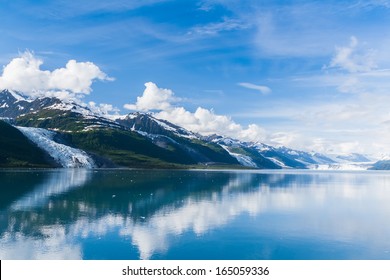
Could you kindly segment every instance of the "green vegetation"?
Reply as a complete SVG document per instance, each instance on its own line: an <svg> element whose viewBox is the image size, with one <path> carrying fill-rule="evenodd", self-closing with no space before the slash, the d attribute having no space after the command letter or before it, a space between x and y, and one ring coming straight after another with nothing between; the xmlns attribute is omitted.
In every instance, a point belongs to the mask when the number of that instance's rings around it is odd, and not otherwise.
<svg viewBox="0 0 390 280"><path fill-rule="evenodd" d="M53 164L49 157L45 152L40 149L26 137L17 129L5 122L0 120L0 167L53 167Z"/></svg>
<svg viewBox="0 0 390 280"><path fill-rule="evenodd" d="M16 124L20 126L31 127L36 127L55 130L71 132L81 131L90 126L95 127L109 127L113 125L119 126L109 120L95 116L85 117L79 113L75 112L55 109L43 109L41 111L20 116L16 120Z"/></svg>
<svg viewBox="0 0 390 280"><path fill-rule="evenodd" d="M15 121L17 125L29 127L36 127L48 129L54 129L61 132L57 140L67 145L81 149L87 152L93 156L99 167L124 167L147 168L205 168L221 166L225 168L234 168L239 166L239 162L220 146L214 143L208 143L199 139L192 139L180 137L169 131L162 131L163 134L152 139L150 139L103 118L97 117L87 118L76 112L53 109L44 109L37 112L19 116Z"/></svg>
<svg viewBox="0 0 390 280"><path fill-rule="evenodd" d="M225 164L234 165L238 165L238 161L234 158L230 156L228 152L226 151L220 146L214 143L207 143L203 141L196 139L190 139L182 138L175 136L171 137L180 144L186 148L187 153L191 155L197 162L202 162L204 163L211 162L215 164L219 163L223 165Z"/></svg>
<svg viewBox="0 0 390 280"><path fill-rule="evenodd" d="M169 168L178 168L182 165L193 164L195 163L189 156L174 147L169 149L165 149L155 145L147 139L134 132L107 128L105 129L99 129L91 131L87 131L64 134L66 140L73 146L84 150L92 154L98 155L108 159L119 166L132 167Z"/></svg>
<svg viewBox="0 0 390 280"><path fill-rule="evenodd" d="M43 109L37 113L33 113L20 116L16 120L17 125L21 126L30 127L36 127L52 129L57 129L65 131L76 131L81 130L85 127L84 123L80 121L81 119L78 114L70 111L66 111L49 109Z"/></svg>

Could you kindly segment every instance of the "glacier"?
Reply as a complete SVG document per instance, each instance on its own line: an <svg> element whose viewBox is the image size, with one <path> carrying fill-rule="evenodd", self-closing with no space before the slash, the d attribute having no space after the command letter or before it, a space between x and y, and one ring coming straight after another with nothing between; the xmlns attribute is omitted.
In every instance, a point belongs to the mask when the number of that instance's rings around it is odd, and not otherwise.
<svg viewBox="0 0 390 280"><path fill-rule="evenodd" d="M252 158L246 155L231 152L227 146L219 144L222 148L226 150L229 154L235 158L236 158L239 163L240 164L247 167L258 168L258 167L254 161L253 162Z"/></svg>
<svg viewBox="0 0 390 280"><path fill-rule="evenodd" d="M96 165L92 158L88 155L85 151L78 149L62 144L58 143L53 140L56 134L55 132L46 129L40 128L25 127L15 126L20 131L40 148L45 151L60 165L65 168L92 168L96 167Z"/></svg>
<svg viewBox="0 0 390 280"><path fill-rule="evenodd" d="M308 167L309 169L318 170L335 170L350 171L354 171L367 170L371 168L373 166L374 162L364 162L360 163L350 162L348 163L344 163L324 164L317 164L309 165Z"/></svg>

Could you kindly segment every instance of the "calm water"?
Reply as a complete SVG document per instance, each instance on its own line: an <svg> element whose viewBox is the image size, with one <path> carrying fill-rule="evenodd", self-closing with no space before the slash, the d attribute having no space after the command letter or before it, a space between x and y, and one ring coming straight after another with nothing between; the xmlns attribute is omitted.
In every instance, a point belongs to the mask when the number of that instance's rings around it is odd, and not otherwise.
<svg viewBox="0 0 390 280"><path fill-rule="evenodd" d="M165 171L131 170L74 170L4 171L0 172L0 259L325 259L390 259L390 172L366 172L262 171Z"/></svg>

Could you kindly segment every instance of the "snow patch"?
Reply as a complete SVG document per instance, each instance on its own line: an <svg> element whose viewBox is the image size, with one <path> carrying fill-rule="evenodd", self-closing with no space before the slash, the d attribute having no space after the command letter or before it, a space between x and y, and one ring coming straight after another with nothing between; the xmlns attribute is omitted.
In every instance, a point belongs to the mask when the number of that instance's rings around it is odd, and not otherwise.
<svg viewBox="0 0 390 280"><path fill-rule="evenodd" d="M14 91L12 90L8 90L8 92L16 99L16 103L18 101L30 101L20 95Z"/></svg>
<svg viewBox="0 0 390 280"><path fill-rule="evenodd" d="M289 150L288 153L288 154L296 156L299 156L299 153L298 152L293 150Z"/></svg>
<svg viewBox="0 0 390 280"><path fill-rule="evenodd" d="M251 146L260 152L263 152L268 151L274 149L270 146L262 143L255 143Z"/></svg>
<svg viewBox="0 0 390 280"><path fill-rule="evenodd" d="M158 135L150 134L146 132L141 131L132 129L132 131L133 131L145 137L152 139L153 139ZM134 126L133 127L134 129Z"/></svg>
<svg viewBox="0 0 390 280"><path fill-rule="evenodd" d="M63 144L58 143L53 140L56 133L55 132L40 128L20 127L15 127L18 129L27 137L32 141L39 147L48 153L58 163L63 167L68 168L93 168L96 166L94 162L88 155L86 152Z"/></svg>
<svg viewBox="0 0 390 280"><path fill-rule="evenodd" d="M96 113L95 115L90 109L80 106L76 104L70 103L60 102L62 103L57 103L47 107L45 108L49 109L65 111L69 111L73 112L78 113L86 117L88 116L92 116L96 117Z"/></svg>

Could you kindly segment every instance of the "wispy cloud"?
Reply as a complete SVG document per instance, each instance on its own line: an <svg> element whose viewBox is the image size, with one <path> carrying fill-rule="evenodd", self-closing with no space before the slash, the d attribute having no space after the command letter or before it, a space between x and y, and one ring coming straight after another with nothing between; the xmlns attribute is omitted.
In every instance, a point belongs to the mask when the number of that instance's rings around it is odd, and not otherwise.
<svg viewBox="0 0 390 280"><path fill-rule="evenodd" d="M375 153L383 153L389 150L388 140L390 129L386 124L390 117L388 106L390 99L388 94L390 90L390 69L383 67L384 61L378 60L380 54L374 49L370 48L368 43L360 43L357 37L351 36L348 44L341 47L335 47L334 53L331 57L329 62L322 70L322 75L308 76L293 80L299 85L307 88L314 92L325 89L327 90L320 100L292 109L296 113L290 111L290 118L302 124L299 135L306 135L308 139L312 139L311 144L306 142L307 148L311 146L320 151L328 152L369 151ZM300 146L306 141L300 140L291 143L296 146ZM328 100L324 99L328 95Z"/></svg>
<svg viewBox="0 0 390 280"><path fill-rule="evenodd" d="M221 32L228 31L241 30L249 28L251 26L246 22L239 20L241 19L228 18L224 18L223 21L217 22L209 23L205 25L198 25L190 29L187 34L190 35L197 35L201 36L205 35L209 35L209 36L218 34Z"/></svg>
<svg viewBox="0 0 390 280"><path fill-rule="evenodd" d="M387 93L390 88L390 84L388 79L390 76L390 69L381 67L376 50L369 48L365 45L360 44L358 39L354 36L351 36L349 45L342 47L336 47L335 52L329 64L324 67L325 73L322 77L318 77L319 85L326 84L336 86L339 91L345 93L353 93L382 94Z"/></svg>
<svg viewBox="0 0 390 280"><path fill-rule="evenodd" d="M252 89L258 91L263 94L267 94L271 93L271 89L269 87L262 85L258 85L250 83L244 82L240 83L237 84L245 88Z"/></svg>
<svg viewBox="0 0 390 280"><path fill-rule="evenodd" d="M358 39L354 36L350 37L350 42L349 46L341 47L336 47L336 52L328 68L333 68L331 67L338 68L347 71L351 73L368 72L378 67L374 61L374 50L362 50L358 49Z"/></svg>
<svg viewBox="0 0 390 280"><path fill-rule="evenodd" d="M74 2L74 1L59 0L50 2L35 3L27 8L16 3L13 4L23 12L38 18L47 18L59 20L80 16L92 13L124 12L137 9L146 6L148 6L163 2L172 1L170 0L134 0L130 1L124 0L98 1L90 0L86 0Z"/></svg>
<svg viewBox="0 0 390 280"><path fill-rule="evenodd" d="M330 30L334 28L330 21L326 21L320 20L324 17L334 18L334 14L329 12L328 7L320 7L324 5L306 3L301 5L288 5L284 6L259 8L256 12L252 19L256 25L255 42L259 51L259 55L273 56L314 57L331 51L334 34L332 40Z"/></svg>
<svg viewBox="0 0 390 280"><path fill-rule="evenodd" d="M383 8L390 8L390 1L386 0L360 0L350 5L351 8L358 9L370 9L378 7Z"/></svg>

